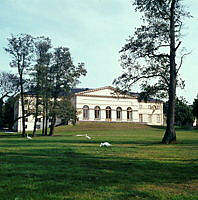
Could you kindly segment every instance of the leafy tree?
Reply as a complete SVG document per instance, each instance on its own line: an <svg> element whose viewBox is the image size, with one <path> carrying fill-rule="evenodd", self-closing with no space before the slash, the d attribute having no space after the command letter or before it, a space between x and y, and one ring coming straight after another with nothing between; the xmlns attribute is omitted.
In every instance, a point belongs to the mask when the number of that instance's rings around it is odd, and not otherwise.
<svg viewBox="0 0 198 200"><path fill-rule="evenodd" d="M12 97L14 96L10 97L5 101L5 102L3 106L2 113L3 111L3 118L2 123L3 121L3 127L9 128L11 130L13 128L14 122L14 105L16 101L16 98L18 97Z"/></svg>
<svg viewBox="0 0 198 200"><path fill-rule="evenodd" d="M66 96L68 97L62 97L60 101L58 102L59 104L59 109L60 111L57 116L62 120L61 124L68 124L69 121L72 120L72 123L75 124L76 122L77 117L76 115L76 111L74 107L73 107L71 103L70 96Z"/></svg>
<svg viewBox="0 0 198 200"><path fill-rule="evenodd" d="M3 124L3 113L2 111L5 99L6 99L17 94L18 90L19 82L17 77L13 74L5 72L1 72L0 75L0 129L2 128Z"/></svg>
<svg viewBox="0 0 198 200"><path fill-rule="evenodd" d="M192 127L193 121L194 123L194 118L192 108L192 106L188 105L187 101L183 98L176 98L175 116L175 124L182 127L187 128ZM168 102L166 102L164 106L164 113L167 117L168 113Z"/></svg>
<svg viewBox="0 0 198 200"><path fill-rule="evenodd" d="M52 136L54 132L54 129L57 117L61 111L62 106L60 106L61 104L60 98L66 95L67 96L72 88L79 82L78 78L79 79L81 75L86 75L86 71L84 68L84 63L80 63L79 62L77 66L74 65L68 48L62 47L60 47L55 49L53 56L53 62L50 68L50 75L51 85L50 83L51 91L51 96L50 103L51 101L50 110L51 122L50 131L49 135Z"/></svg>
<svg viewBox="0 0 198 200"><path fill-rule="evenodd" d="M134 83L141 82L141 88L146 96L165 97L169 97L168 105L167 128L161 143L167 144L176 141L176 134L174 126L175 116L175 108L176 86L184 87L184 81L179 78L179 71L182 65L183 58L187 53L181 54L181 57L176 57L178 50L182 43L180 39L181 33L182 21L184 17L189 16L189 13L185 12L181 3L181 0L157 0L153 1L149 0L134 0L134 5L136 6L136 10L143 13L143 25L135 30L134 36L129 38L121 51L122 54L121 59L121 65L124 69L124 73L114 81L114 84L118 85L121 90L129 90Z"/></svg>
<svg viewBox="0 0 198 200"><path fill-rule="evenodd" d="M47 135L47 131L48 111L49 91L50 88L48 83L49 83L48 77L50 61L52 56L53 55L49 52L51 48L51 41L49 38L41 37L37 37L35 43L35 47L36 57L37 59L36 64L33 69L33 73L31 74L33 77L33 84L34 90L33 88L35 100L35 106L34 119L35 117L34 125L33 136L35 135L37 122L38 120L38 116L39 114L43 114L43 126L42 133L43 135ZM41 111L41 104L43 109Z"/></svg>
<svg viewBox="0 0 198 200"><path fill-rule="evenodd" d="M197 98L194 99L193 106L193 114L198 120L198 95Z"/></svg>
<svg viewBox="0 0 198 200"><path fill-rule="evenodd" d="M9 53L11 55L12 59L11 63L10 61L10 66L12 67L16 67L18 71L19 80L20 94L21 103L22 111L22 136L25 136L25 114L24 95L24 86L26 82L25 77L26 79L25 74L30 67L32 62L34 49L34 45L32 36L27 34L20 34L15 36L13 35L12 34L10 38L8 38L8 45L6 49L5 47L5 51Z"/></svg>

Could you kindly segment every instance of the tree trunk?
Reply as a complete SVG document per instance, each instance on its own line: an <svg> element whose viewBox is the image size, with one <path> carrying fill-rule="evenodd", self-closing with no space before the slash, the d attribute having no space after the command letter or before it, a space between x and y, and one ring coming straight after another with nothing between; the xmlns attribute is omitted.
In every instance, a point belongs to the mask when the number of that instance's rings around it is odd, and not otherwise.
<svg viewBox="0 0 198 200"><path fill-rule="evenodd" d="M48 121L49 117L48 116L48 102L46 101L45 113L46 113L45 127L44 135L47 136L47 131L48 133L47 129L48 131Z"/></svg>
<svg viewBox="0 0 198 200"><path fill-rule="evenodd" d="M23 83L22 73L20 76L20 86L21 90L20 93L21 97L21 101L22 115L22 135L24 138L26 134L25 127L25 113L24 98Z"/></svg>
<svg viewBox="0 0 198 200"><path fill-rule="evenodd" d="M36 131L36 127L38 119L38 111L39 101L39 97L37 94L36 98L36 102L35 111L35 116L34 127L32 135L34 138Z"/></svg>
<svg viewBox="0 0 198 200"><path fill-rule="evenodd" d="M46 121L45 114L45 107L44 109L45 106L43 102L43 112L42 116L43 114L42 123L42 136L46 135L44 134L45 130L45 119Z"/></svg>
<svg viewBox="0 0 198 200"><path fill-rule="evenodd" d="M162 140L162 143L167 144L176 142L176 134L174 125L175 119L175 106L176 88L176 75L177 77L176 68L175 57L176 57L175 38L175 10L176 0L172 0L171 4L170 15L171 13L170 20L170 75L169 92L168 111L167 121L167 125L165 134Z"/></svg>
<svg viewBox="0 0 198 200"><path fill-rule="evenodd" d="M54 134L54 129L56 121L56 114L53 114L52 118L52 122L51 123L49 136L53 136Z"/></svg>

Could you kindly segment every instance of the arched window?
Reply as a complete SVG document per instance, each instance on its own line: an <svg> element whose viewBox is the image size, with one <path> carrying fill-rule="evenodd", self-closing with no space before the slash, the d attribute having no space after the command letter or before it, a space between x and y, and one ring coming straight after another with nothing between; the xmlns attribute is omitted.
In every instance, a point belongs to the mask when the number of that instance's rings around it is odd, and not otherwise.
<svg viewBox="0 0 198 200"><path fill-rule="evenodd" d="M106 119L111 119L111 107L107 106L106 109Z"/></svg>
<svg viewBox="0 0 198 200"><path fill-rule="evenodd" d="M133 108L129 107L127 109L127 119L128 121L132 121L132 109Z"/></svg>
<svg viewBox="0 0 198 200"><path fill-rule="evenodd" d="M116 114L117 120L121 120L122 116L122 111L121 107L118 107L116 110Z"/></svg>
<svg viewBox="0 0 198 200"><path fill-rule="evenodd" d="M84 105L83 108L83 120L88 120L89 118L89 107L86 105Z"/></svg>
<svg viewBox="0 0 198 200"><path fill-rule="evenodd" d="M100 119L100 107L98 106L96 106L94 110L95 115L95 119Z"/></svg>

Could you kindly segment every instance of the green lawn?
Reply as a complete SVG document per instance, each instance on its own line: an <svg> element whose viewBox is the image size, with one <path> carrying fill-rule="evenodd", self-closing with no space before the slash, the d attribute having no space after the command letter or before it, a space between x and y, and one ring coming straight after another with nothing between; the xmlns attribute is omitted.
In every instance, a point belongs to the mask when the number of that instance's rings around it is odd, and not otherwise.
<svg viewBox="0 0 198 200"><path fill-rule="evenodd" d="M56 128L55 136L51 137L36 137L31 140L15 135L0 133L0 199L5 200L108 200L130 200L149 199L153 200L157 199L186 200L198 199L198 130L187 131L183 130L177 130L177 136L178 144L165 145L159 144L164 132L164 128L147 127L143 125L133 124L85 123L76 126L62 127ZM107 148L99 146L100 142L109 141L113 146ZM77 137L76 134L87 134L93 138L89 140L84 137Z"/></svg>

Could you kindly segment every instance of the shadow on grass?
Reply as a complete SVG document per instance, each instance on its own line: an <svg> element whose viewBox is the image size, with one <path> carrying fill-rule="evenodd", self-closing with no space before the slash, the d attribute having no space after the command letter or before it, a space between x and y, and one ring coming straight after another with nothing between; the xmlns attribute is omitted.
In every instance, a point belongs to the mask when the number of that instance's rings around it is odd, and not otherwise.
<svg viewBox="0 0 198 200"><path fill-rule="evenodd" d="M70 195L82 195L86 192L92 193L92 199L95 199L94 196L99 193L105 197L108 191L112 195L109 199L130 199L134 197L153 199L161 199L154 193L147 193L138 189L138 185L151 184L158 185L184 183L191 181L198 178L197 160L176 162L159 162L147 159L138 159L122 157L114 157L104 154L104 151L98 148L97 156L92 153L90 154L75 152L74 149L67 147L62 148L55 146L54 148L42 149L39 148L39 142L37 148L33 149L20 150L16 152L7 152L1 153L1 166L0 175L1 179L0 184L0 199L15 199L18 195L22 199L53 199L52 194L63 197L68 195L68 200ZM71 140L71 142L80 142ZM41 143L45 141L40 141ZM107 197L103 199L108 199Z"/></svg>

